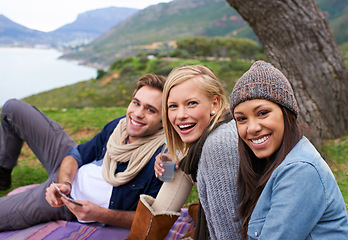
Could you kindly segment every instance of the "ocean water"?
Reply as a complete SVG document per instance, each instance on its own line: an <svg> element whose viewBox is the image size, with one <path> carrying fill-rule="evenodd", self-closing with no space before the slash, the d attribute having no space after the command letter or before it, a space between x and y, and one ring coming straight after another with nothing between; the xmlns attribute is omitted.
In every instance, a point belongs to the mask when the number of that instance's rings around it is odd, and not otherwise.
<svg viewBox="0 0 348 240"><path fill-rule="evenodd" d="M65 86L96 77L97 69L80 65L74 61L58 60L62 53L53 49L10 48L0 48L0 107L5 103L7 99L14 98L20 99L28 96L59 87Z"/></svg>

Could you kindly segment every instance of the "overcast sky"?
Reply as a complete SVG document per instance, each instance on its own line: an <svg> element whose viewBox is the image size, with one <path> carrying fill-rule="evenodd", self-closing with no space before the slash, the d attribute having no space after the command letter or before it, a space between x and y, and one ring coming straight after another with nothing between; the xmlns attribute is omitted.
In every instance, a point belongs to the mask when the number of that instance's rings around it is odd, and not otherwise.
<svg viewBox="0 0 348 240"><path fill-rule="evenodd" d="M51 31L75 20L78 14L90 10L112 6L121 7L127 7L141 9L162 2L169 2L172 0L0 0L0 14L2 14L13 21L26 27L42 31Z"/></svg>

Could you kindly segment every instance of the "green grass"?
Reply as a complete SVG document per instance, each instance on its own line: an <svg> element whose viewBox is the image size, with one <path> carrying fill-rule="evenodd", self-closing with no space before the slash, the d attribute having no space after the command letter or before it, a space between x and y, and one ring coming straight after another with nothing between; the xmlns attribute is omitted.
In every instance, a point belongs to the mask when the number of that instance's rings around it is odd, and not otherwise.
<svg viewBox="0 0 348 240"><path fill-rule="evenodd" d="M339 139L328 140L324 145L320 147L321 152L322 152L324 157L329 164L335 176L344 198L347 206L348 202L348 135Z"/></svg>
<svg viewBox="0 0 348 240"><path fill-rule="evenodd" d="M124 115L126 112L126 108L120 107L116 108L100 108L78 109L67 109L45 110L43 111L51 118L59 122L64 128L78 143L82 143L92 138L95 134L99 132L106 123L115 118ZM333 140L328 140L324 145L319 147L325 158L328 162L336 178L346 203L348 203L348 136ZM27 146L25 145L22 150L21 155L19 159L18 164L14 169L12 175L12 184L11 189L4 191L0 191L0 196L4 196L10 191L18 187L26 185L44 182L47 178L47 174L42 166ZM198 199L197 187L194 187L185 205L187 206Z"/></svg>
<svg viewBox="0 0 348 240"><path fill-rule="evenodd" d="M96 133L100 131L105 124L117 117L124 115L126 112L126 108L122 107L106 108L99 107L101 108L70 109L69 109L43 110L50 118L60 123L65 129L69 134L75 134L81 131L90 131Z"/></svg>

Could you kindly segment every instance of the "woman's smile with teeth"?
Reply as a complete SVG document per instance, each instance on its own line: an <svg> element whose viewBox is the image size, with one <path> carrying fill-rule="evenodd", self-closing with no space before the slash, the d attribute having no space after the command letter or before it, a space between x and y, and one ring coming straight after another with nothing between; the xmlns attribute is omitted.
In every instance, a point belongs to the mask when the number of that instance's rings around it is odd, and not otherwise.
<svg viewBox="0 0 348 240"><path fill-rule="evenodd" d="M262 143L267 140L270 136L271 135L269 135L262 137L263 138L252 140L251 138L251 140L253 143L258 144Z"/></svg>
<svg viewBox="0 0 348 240"><path fill-rule="evenodd" d="M193 124L184 124L182 125L178 125L178 126L181 130L193 127L195 125Z"/></svg>

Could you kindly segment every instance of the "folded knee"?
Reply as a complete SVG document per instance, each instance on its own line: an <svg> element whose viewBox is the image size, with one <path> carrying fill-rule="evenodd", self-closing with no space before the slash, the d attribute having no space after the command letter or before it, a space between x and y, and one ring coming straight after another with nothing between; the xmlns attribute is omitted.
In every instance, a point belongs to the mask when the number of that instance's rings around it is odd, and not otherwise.
<svg viewBox="0 0 348 240"><path fill-rule="evenodd" d="M17 99L10 99L6 101L1 110L2 115L10 112L16 111L21 106L23 102Z"/></svg>

